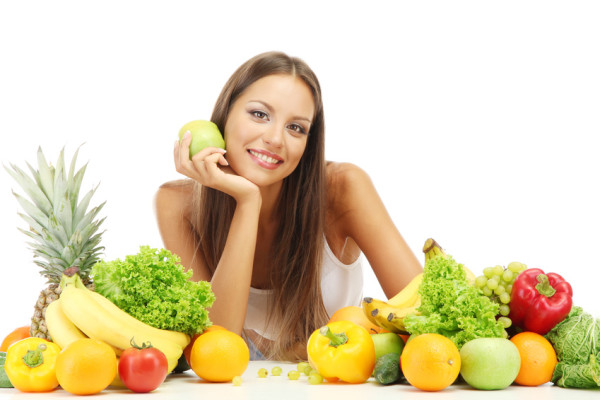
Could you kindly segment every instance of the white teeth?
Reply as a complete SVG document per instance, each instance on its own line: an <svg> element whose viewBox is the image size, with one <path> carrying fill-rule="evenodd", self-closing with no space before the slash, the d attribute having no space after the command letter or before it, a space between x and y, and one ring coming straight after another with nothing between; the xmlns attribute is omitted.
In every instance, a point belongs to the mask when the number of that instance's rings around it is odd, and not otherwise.
<svg viewBox="0 0 600 400"><path fill-rule="evenodd" d="M254 156L262 160L271 164L277 164L279 161L275 159L264 154L261 154L256 152L252 150L250 150L250 153Z"/></svg>

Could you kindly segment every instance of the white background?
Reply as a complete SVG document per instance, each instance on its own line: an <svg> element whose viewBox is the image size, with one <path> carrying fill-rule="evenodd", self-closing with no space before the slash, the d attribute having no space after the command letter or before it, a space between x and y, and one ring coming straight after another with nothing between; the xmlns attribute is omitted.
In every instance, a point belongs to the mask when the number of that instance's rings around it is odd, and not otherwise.
<svg viewBox="0 0 600 400"><path fill-rule="evenodd" d="M398 2L310 1L295 2L267 1L228 2L28 1L1 3L0 10L0 160L3 165L34 163L40 144L49 160L55 160L63 146L69 158L81 143L80 164L90 161L82 190L100 183L93 205L106 200L103 244L107 260L137 252L140 245L162 246L153 214L153 196L160 183L179 177L172 166L172 146L181 125L193 119L207 119L223 83L243 61L263 51L281 50L304 59L316 72L323 88L327 131L326 158L356 163L370 174L394 222L418 257L425 239L432 236L454 257L480 275L482 268L515 260L561 274L573 285L576 303L593 312L600 310L597 294L600 234L598 137L600 126L600 6L597 2L461 1ZM17 326L28 324L37 295L44 285L18 226L26 229L10 189L23 193L6 171L0 168L0 338ZM378 283L368 269L364 295L384 297Z"/></svg>

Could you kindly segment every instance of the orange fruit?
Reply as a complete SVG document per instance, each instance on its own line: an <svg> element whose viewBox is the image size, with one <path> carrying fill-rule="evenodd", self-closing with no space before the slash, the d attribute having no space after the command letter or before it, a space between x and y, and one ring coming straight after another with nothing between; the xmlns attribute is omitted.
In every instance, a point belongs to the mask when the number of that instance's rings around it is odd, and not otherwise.
<svg viewBox="0 0 600 400"><path fill-rule="evenodd" d="M357 306L347 306L337 310L331 317L328 323L345 320L346 321L350 321L364 327L370 333L377 333L388 332L380 327L372 323L366 316L362 308Z"/></svg>
<svg viewBox="0 0 600 400"><path fill-rule="evenodd" d="M190 357L192 348L195 341L199 336L205 333L215 330L225 330L227 329L221 326L217 325L215 325L214 324L209 327L205 329L202 333L195 334L191 339L189 344L184 348L184 352L183 353L185 358L188 365L189 367L190 363Z"/></svg>
<svg viewBox="0 0 600 400"><path fill-rule="evenodd" d="M521 366L518 374L515 379L515 383L526 386L537 386L546 383L550 381L557 363L557 358L556 353L550 342L541 335L533 332L524 331L514 336L510 339L516 346L519 351L521 359Z"/></svg>
<svg viewBox="0 0 600 400"><path fill-rule="evenodd" d="M15 329L5 337L0 346L0 352L6 352L8 348L12 344L22 339L30 337L30 326L24 326Z"/></svg>
<svg viewBox="0 0 600 400"><path fill-rule="evenodd" d="M438 391L443 389L450 385L455 381L459 374L461 365L461 360L459 351L455 344L448 338L438 334L429 333L419 335L412 338L407 343L401 355L400 361L401 369L408 382L416 388L426 391Z"/></svg>
<svg viewBox="0 0 600 400"><path fill-rule="evenodd" d="M117 358L113 349L107 344L98 340L88 338L84 338L75 341L64 348L58 356L56 360L56 373L58 381L61 387L68 392L78 395L86 395L98 393L110 385L117 373Z"/></svg>
<svg viewBox="0 0 600 400"><path fill-rule="evenodd" d="M194 342L190 356L190 367L199 377L207 381L214 382L229 382L236 376L241 376L246 369L249 363L250 356L248 347L244 340L238 335L225 329L217 329L201 334Z"/></svg>

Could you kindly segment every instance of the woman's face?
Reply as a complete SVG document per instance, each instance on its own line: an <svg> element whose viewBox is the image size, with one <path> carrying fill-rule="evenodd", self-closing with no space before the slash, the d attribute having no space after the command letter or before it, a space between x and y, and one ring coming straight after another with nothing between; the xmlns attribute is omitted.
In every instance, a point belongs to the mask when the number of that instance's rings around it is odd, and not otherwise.
<svg viewBox="0 0 600 400"><path fill-rule="evenodd" d="M226 157L232 169L239 175L262 187L276 184L281 185L282 180L291 174L297 166L306 147L307 139L315 109L312 93L309 87L299 78L288 75L279 74L263 77L252 84L234 101L225 125L224 134L227 153Z"/></svg>

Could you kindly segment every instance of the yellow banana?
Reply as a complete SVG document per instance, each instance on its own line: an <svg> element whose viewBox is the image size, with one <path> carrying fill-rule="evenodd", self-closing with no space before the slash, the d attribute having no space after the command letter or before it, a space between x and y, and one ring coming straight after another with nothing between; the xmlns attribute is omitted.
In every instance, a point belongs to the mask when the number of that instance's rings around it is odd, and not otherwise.
<svg viewBox="0 0 600 400"><path fill-rule="evenodd" d="M418 300L420 296L418 292L419 287L423 279L423 273L420 273L412 279L410 283L403 289L398 293L387 301L388 304L392 306L404 307L408 307L413 305Z"/></svg>
<svg viewBox="0 0 600 400"><path fill-rule="evenodd" d="M423 278L423 273L420 273L412 279L407 286L387 301L380 300L369 297L364 297L362 304L363 311L369 320L373 323L387 330L394 332L395 328L389 324L387 317L390 312L401 313L401 310L413 307L418 304L420 305L420 297L418 290Z"/></svg>
<svg viewBox="0 0 600 400"><path fill-rule="evenodd" d="M419 305L407 308L398 311L392 310L389 312L387 317L388 323L396 329L394 332L405 334L410 333L406 329L404 323L404 318L408 315L420 315L417 309ZM386 311L384 308L383 312L385 313Z"/></svg>
<svg viewBox="0 0 600 400"><path fill-rule="evenodd" d="M425 262L440 255L446 257L447 255L438 243L432 238L428 238L425 243L422 250L425 256Z"/></svg>
<svg viewBox="0 0 600 400"><path fill-rule="evenodd" d="M71 343L79 339L88 337L76 327L67 317L64 313L61 306L60 299L58 299L50 303L46 309L45 316L46 323L48 330L53 342L57 344L62 349Z"/></svg>
<svg viewBox="0 0 600 400"><path fill-rule="evenodd" d="M127 323L115 318L114 314L108 311L92 298L87 291L77 287L73 284L65 284L60 299L64 313L79 329L89 337L103 341L119 349L130 348L132 339L139 345L145 342L150 342L152 346L162 351L168 359L169 371L175 368L180 357L183 352L183 347L174 342L156 335L150 335Z"/></svg>
<svg viewBox="0 0 600 400"><path fill-rule="evenodd" d="M369 298L365 298L363 301L363 310L370 321L384 329L391 332L406 334L407 332L404 327L402 319L407 315L412 314L418 314L417 308L420 306L420 298L414 305L407 307L390 306L387 302L381 300Z"/></svg>
<svg viewBox="0 0 600 400"><path fill-rule="evenodd" d="M96 292L89 290L82 285L88 293L96 302L116 319L135 328L141 334L146 334L151 337L159 336L166 340L173 342L184 348L190 343L191 337L182 332L159 329L149 325L137 319L121 309L113 303L107 298Z"/></svg>

